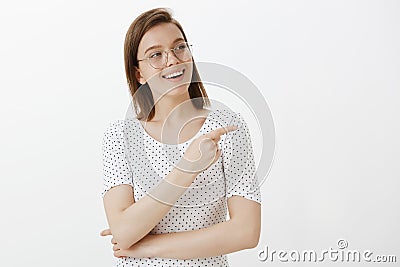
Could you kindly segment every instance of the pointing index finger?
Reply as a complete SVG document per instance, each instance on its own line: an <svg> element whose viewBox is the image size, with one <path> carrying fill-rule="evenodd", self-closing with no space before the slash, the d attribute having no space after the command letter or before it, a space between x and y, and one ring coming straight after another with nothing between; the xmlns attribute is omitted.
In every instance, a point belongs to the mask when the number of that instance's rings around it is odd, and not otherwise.
<svg viewBox="0 0 400 267"><path fill-rule="evenodd" d="M216 139L220 138L220 136L227 133L238 129L238 127L236 126L225 126L227 127L222 127L214 130L207 134L211 139Z"/></svg>

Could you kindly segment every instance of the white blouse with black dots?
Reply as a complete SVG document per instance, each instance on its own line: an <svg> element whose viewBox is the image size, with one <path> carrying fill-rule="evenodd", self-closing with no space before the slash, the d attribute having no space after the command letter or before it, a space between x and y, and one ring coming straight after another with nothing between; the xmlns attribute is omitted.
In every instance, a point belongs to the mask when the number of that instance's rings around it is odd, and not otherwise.
<svg viewBox="0 0 400 267"><path fill-rule="evenodd" d="M153 229L149 234L159 234L184 231L189 231L203 228L226 221L227 217L227 198L236 195L261 203L261 197L249 131L246 123L240 114L224 109L218 109L210 112L199 132L188 141L177 145L168 145L161 143L150 136L136 118L116 121L110 124L104 134L103 143L103 179L104 187L101 193L102 198L110 188L123 184L132 185L134 192L134 200L138 201L149 192L170 172L174 165L182 156L188 146L194 138L223 126L234 125L240 126L237 130L221 136L219 143L222 153L219 159L210 167L198 175L192 184L178 200L166 215ZM174 266L199 266L203 267L218 266L229 266L226 254L214 257L200 258L186 260L158 258L116 258L116 267L157 266L161 267Z"/></svg>

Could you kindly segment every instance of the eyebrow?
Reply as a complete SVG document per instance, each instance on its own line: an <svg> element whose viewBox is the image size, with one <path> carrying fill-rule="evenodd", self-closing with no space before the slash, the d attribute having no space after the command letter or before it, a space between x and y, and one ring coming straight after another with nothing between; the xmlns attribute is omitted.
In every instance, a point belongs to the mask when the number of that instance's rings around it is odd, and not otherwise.
<svg viewBox="0 0 400 267"><path fill-rule="evenodd" d="M154 45L150 47L145 50L144 54L146 54L149 50L162 47L161 45ZM186 41L182 38L180 37L176 39L172 42L173 44L179 41Z"/></svg>

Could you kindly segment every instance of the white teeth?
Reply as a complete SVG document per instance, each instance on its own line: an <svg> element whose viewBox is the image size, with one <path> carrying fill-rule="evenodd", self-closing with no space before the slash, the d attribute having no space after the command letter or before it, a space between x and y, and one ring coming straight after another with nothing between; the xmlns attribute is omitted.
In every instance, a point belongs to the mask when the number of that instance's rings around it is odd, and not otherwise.
<svg viewBox="0 0 400 267"><path fill-rule="evenodd" d="M181 71L172 73L166 76L163 76L168 79L173 78L174 78L183 74L183 70Z"/></svg>

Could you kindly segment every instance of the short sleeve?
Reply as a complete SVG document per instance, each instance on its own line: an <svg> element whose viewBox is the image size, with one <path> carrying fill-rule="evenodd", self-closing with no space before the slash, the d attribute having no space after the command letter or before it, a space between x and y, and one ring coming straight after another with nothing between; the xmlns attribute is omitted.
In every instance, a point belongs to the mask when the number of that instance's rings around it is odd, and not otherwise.
<svg viewBox="0 0 400 267"><path fill-rule="evenodd" d="M257 173L256 174L256 169L252 144L249 130L247 124L240 114L241 113L237 113L230 124L231 125L236 125L240 128L227 134L223 146L222 154L226 188L226 197L228 198L235 195L241 196L247 199L261 203L261 197Z"/></svg>
<svg viewBox="0 0 400 267"><path fill-rule="evenodd" d="M105 193L110 189L118 185L125 184L130 184L133 188L132 173L126 159L125 154L123 138L123 121L117 121L112 123L111 123L104 133L103 140L102 148L103 158L103 184L104 186L101 195L104 198Z"/></svg>

